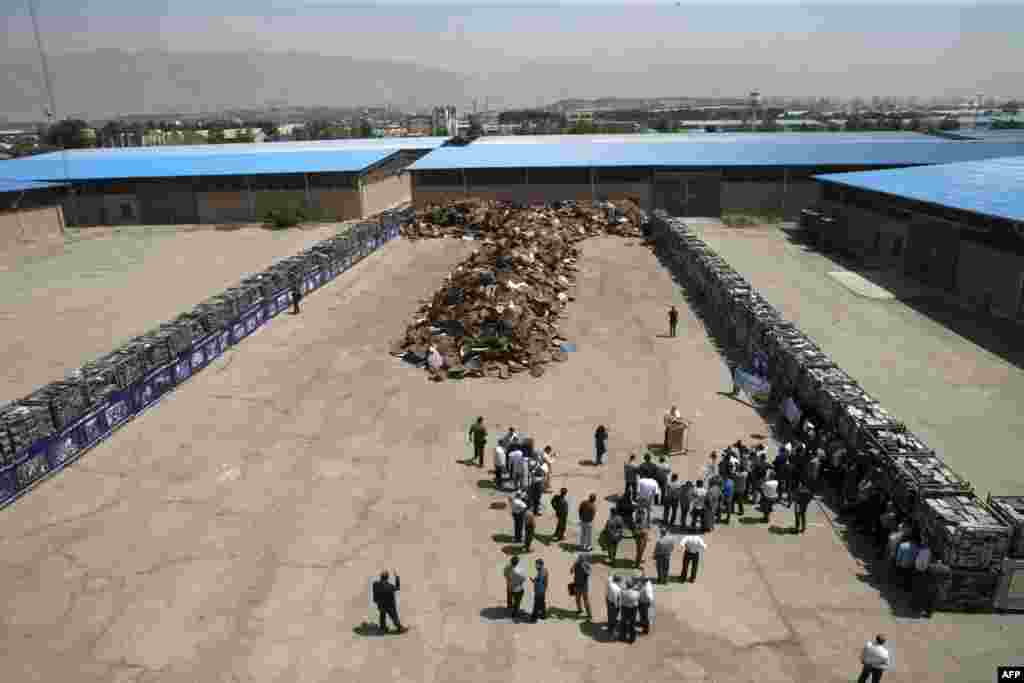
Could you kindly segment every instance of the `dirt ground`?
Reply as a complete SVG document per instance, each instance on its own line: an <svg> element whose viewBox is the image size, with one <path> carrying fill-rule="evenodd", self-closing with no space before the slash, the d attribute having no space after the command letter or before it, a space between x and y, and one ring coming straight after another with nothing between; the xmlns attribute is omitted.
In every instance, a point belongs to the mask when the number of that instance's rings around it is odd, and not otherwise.
<svg viewBox="0 0 1024 683"><path fill-rule="evenodd" d="M162 227L90 228L70 231L65 241L39 243L18 250L0 253L0 320L3 324L5 346L0 352L0 404L23 397L45 383L60 379L68 372L164 322L277 261L335 234L342 224L328 224L307 228L275 231L253 226L231 231L215 230L210 226L189 230L180 226Z"/></svg>
<svg viewBox="0 0 1024 683"><path fill-rule="evenodd" d="M623 458L661 437L661 414L673 402L696 421L691 455L674 457L673 467L686 478L695 478L708 450L767 431L750 407L717 393L727 389L727 372L672 281L644 246L604 237L585 242L577 301L570 306L566 329L580 349L540 378L433 383L386 352L417 305L474 246L456 240L392 243L305 301L302 315L278 317L84 458L0 514L1 671L12 681L132 682L503 681L850 681L859 673L858 653L865 640L882 631L890 637L897 666L885 680L986 681L1018 651L1024 630L1016 616L938 614L931 620L898 618L815 504L805 536L783 533L792 520L785 509L768 525L739 521L712 532L698 582L658 588L654 631L631 646L608 641L601 628L577 618L565 590L574 553L547 540L554 523L546 500L530 562L543 557L551 572L548 621L514 625L504 613L503 567L513 551L510 517L486 470L466 465L468 421L483 414L495 432L512 424L558 452L553 484L568 487L574 508L584 495L621 493ZM411 632L378 638L369 606L368 580L383 569L396 569L403 579L398 608ZM601 421L609 426L610 465L589 467L593 429ZM609 570L598 557L590 590L596 620L604 619L603 591ZM680 306L680 338L664 339L666 307ZM109 311L130 278L108 280ZM602 504L596 526L608 517Z"/></svg>

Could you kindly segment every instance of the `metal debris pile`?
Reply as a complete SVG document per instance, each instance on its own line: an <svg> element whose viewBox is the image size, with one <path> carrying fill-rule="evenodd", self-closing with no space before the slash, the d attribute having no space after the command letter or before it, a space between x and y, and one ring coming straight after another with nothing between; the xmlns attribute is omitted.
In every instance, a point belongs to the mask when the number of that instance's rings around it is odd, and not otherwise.
<svg viewBox="0 0 1024 683"><path fill-rule="evenodd" d="M393 344L391 352L416 365L427 364L431 346L436 347L449 377L481 376L505 378L525 370L535 377L542 376L546 363L565 360L572 346L558 330L562 313L573 296L579 253L575 245L586 237L608 234L639 237L645 216L635 205L603 203L592 205L565 202L533 208L469 199L421 211L402 227L402 236L413 239L452 237L476 239L482 242L479 250L449 273L441 289L419 309L404 336ZM442 368L437 368L433 376L442 378Z"/></svg>

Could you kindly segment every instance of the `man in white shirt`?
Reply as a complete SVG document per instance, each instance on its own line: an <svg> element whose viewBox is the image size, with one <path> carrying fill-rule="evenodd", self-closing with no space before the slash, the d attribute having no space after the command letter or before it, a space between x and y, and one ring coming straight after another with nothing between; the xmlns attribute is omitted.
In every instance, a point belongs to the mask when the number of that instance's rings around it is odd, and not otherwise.
<svg viewBox="0 0 1024 683"><path fill-rule="evenodd" d="M699 531L704 531L704 508L706 503L707 493L705 486L705 482L701 480L697 480L693 492L691 504L692 504L692 529Z"/></svg>
<svg viewBox="0 0 1024 683"><path fill-rule="evenodd" d="M640 594L638 590L631 585L627 585L622 591L620 600L621 608L621 638L627 642L632 643L636 641L636 627L637 613L640 601Z"/></svg>
<svg viewBox="0 0 1024 683"><path fill-rule="evenodd" d="M528 576L526 572L520 564L520 558L517 556L513 556L504 571L507 585L507 607L512 613L514 619L518 620L520 613L520 608L525 591L525 587Z"/></svg>
<svg viewBox="0 0 1024 683"><path fill-rule="evenodd" d="M688 569L690 582L694 583L698 572L700 560L706 548L706 543L702 537L694 535L687 535L681 540L681 544L684 549L683 563L680 578L681 582L685 582Z"/></svg>
<svg viewBox="0 0 1024 683"><path fill-rule="evenodd" d="M514 538L516 543L521 543L523 539L525 516L528 506L521 494L517 493L510 498L510 510L513 518L514 528Z"/></svg>
<svg viewBox="0 0 1024 683"><path fill-rule="evenodd" d="M495 486L499 491L502 487L502 481L507 472L507 457L505 449L500 446L496 446L494 453L495 479Z"/></svg>
<svg viewBox="0 0 1024 683"><path fill-rule="evenodd" d="M709 457L709 462L704 466L703 480L706 487L712 478L718 476L719 472L718 459L718 455L716 451L712 451Z"/></svg>
<svg viewBox="0 0 1024 683"><path fill-rule="evenodd" d="M637 483L637 500L642 506L649 509L653 504L656 497L660 495L661 491L659 484L654 478L640 478Z"/></svg>
<svg viewBox="0 0 1024 683"><path fill-rule="evenodd" d="M609 576L606 596L606 600L608 619L607 631L614 634L618 624L618 616L621 603L621 578L618 574Z"/></svg>
<svg viewBox="0 0 1024 683"><path fill-rule="evenodd" d="M515 488L519 490L526 488L527 465L524 453L518 448L514 448L508 455L508 461Z"/></svg>
<svg viewBox="0 0 1024 683"><path fill-rule="evenodd" d="M863 666L862 671L858 679L858 683L867 683L869 675L872 683L880 683L883 673L892 666L892 659L889 650L885 645L887 639L879 633L874 640L867 642L862 650L861 661Z"/></svg>
<svg viewBox="0 0 1024 683"><path fill-rule="evenodd" d="M775 503L778 498L779 482L775 475L774 470L769 470L766 476L766 479L762 486L762 510L764 517L763 521L766 523L770 521L770 516Z"/></svg>

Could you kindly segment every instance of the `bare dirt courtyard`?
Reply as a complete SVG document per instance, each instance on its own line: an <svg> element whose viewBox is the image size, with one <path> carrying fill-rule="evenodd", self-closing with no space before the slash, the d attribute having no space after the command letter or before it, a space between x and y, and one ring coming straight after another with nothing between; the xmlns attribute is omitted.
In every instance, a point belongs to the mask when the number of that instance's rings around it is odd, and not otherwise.
<svg viewBox="0 0 1024 683"><path fill-rule="evenodd" d="M459 240L392 243L304 301L301 316L281 315L120 432L0 514L0 672L9 681L240 683L247 682L548 681L850 681L859 673L858 653L865 640L884 631L893 645L895 664L888 681L988 681L1019 652L1024 635L1020 620L1011 616L938 614L931 620L899 618L815 504L802 537L780 532L793 522L784 508L769 526L735 520L707 535L708 551L697 582L657 588L654 631L631 645L609 642L601 628L577 618L566 589L573 552L547 540L554 525L547 498L529 563L544 557L551 573L548 620L536 625L512 623L504 613L503 567L513 551L510 517L486 470L467 465L466 430L473 416L486 416L492 435L512 424L558 452L553 485L569 488L573 510L568 537L575 538L575 506L591 491L599 495L598 527L608 519L604 496L621 492L623 458L661 439L661 414L674 402L695 422L690 455L673 458L675 471L694 479L711 448L768 434L751 407L718 394L728 388L727 371L675 284L649 251L635 240L604 238L585 241L576 301L570 304L565 330L579 348L542 377L436 383L386 353L417 305L474 246ZM396 569L403 578L398 607L409 633L381 638L372 629L367 582L382 569ZM604 619L604 586L609 569L598 555L590 591L596 622ZM589 467L594 427L609 425L610 465ZM126 277L111 280L106 315L114 316L121 299L143 295ZM680 338L665 339L667 306L680 306ZM9 319L27 315L32 302L4 302ZM628 539L619 552L629 558L634 548ZM20 345L2 356L9 366Z"/></svg>

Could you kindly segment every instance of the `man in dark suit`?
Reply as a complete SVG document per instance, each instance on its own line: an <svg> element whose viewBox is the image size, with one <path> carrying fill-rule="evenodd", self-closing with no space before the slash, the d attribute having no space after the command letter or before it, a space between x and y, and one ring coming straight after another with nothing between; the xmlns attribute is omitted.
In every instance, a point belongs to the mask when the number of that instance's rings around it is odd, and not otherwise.
<svg viewBox="0 0 1024 683"><path fill-rule="evenodd" d="M380 574L380 579L373 584L373 600L379 611L379 625L382 632L388 632L386 618L390 618L399 633L404 633L407 629L401 624L397 610L396 594L400 589L400 578L396 573L394 586L389 581L389 573L385 571Z"/></svg>

